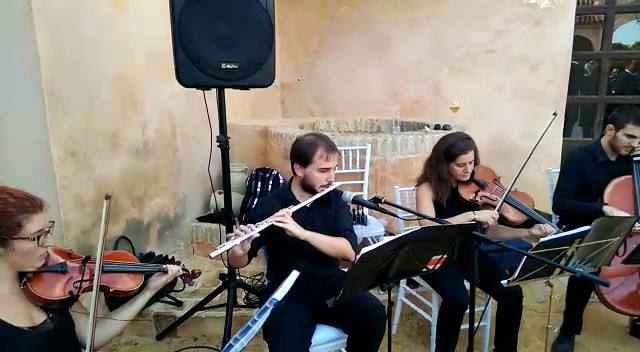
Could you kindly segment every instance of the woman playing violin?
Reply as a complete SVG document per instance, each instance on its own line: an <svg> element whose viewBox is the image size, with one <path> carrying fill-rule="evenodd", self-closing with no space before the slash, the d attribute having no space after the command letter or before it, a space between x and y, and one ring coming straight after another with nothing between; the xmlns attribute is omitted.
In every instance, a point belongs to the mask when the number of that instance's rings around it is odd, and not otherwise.
<svg viewBox="0 0 640 352"><path fill-rule="evenodd" d="M489 236L505 239L530 237L539 238L554 233L554 228L548 225L537 224L528 229L520 229L508 228L497 224L499 216L498 212L491 210L480 210L478 204L466 202L458 193L458 185L470 181L475 166L479 164L479 157L476 145L470 136L461 132L454 132L444 136L437 142L425 163L422 172L417 181L416 192L417 210L422 213L444 219L456 224L478 221L487 228ZM472 243L461 243L458 247L456 260L448 260L438 269L422 278L443 298L437 324L436 351L454 351L457 343L460 329L468 302L468 293L463 280L469 278L471 265L469 260ZM477 258L478 266L478 287L495 299L498 303L496 318L495 347L494 351L517 351L518 334L522 313L523 292L518 286L504 287L500 281L509 277L506 271L492 258L486 253L479 249ZM434 225L429 220L421 220L420 225Z"/></svg>
<svg viewBox="0 0 640 352"><path fill-rule="evenodd" d="M23 293L19 279L20 273L33 271L41 267L47 258L47 247L52 245L51 234L54 222L48 220L43 200L32 194L6 186L0 186L0 351L32 351L67 352L80 351L86 340L88 316L85 308L79 301L68 307L55 309L39 306L29 300ZM154 274L149 280L145 288L125 305L109 313L107 317L99 318L96 326L95 349L105 345L122 331L129 321L139 313L152 296L164 286L182 273L180 266L168 265L167 272Z"/></svg>

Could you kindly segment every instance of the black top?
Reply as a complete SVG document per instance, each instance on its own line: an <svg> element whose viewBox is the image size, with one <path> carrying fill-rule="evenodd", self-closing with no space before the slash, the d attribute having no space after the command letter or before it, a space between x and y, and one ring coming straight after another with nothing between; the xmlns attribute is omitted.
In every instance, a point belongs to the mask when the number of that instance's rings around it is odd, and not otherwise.
<svg viewBox="0 0 640 352"><path fill-rule="evenodd" d="M593 143L579 148L570 153L562 165L553 197L553 212L559 216L558 226L568 230L591 224L594 220L603 215L602 208L604 204L601 200L605 189L609 182L620 176L632 174L632 158L628 156L619 156L614 162L609 159L602 146L599 139Z"/></svg>
<svg viewBox="0 0 640 352"><path fill-rule="evenodd" d="M444 203L434 200L433 203L436 217L438 218L445 219L456 216L463 213L471 211L479 211L479 206L475 203L465 202L460 195L456 186L452 186L448 197ZM469 239L459 239L458 241L456 257L464 256L468 256L473 248L473 242Z"/></svg>
<svg viewBox="0 0 640 352"><path fill-rule="evenodd" d="M450 190L450 193L444 204L438 201L434 200L433 205L434 203L435 216L438 218L444 219L459 215L460 214L471 211L478 211L479 207L476 203L472 203L464 201L460 195L456 187L452 186Z"/></svg>
<svg viewBox="0 0 640 352"><path fill-rule="evenodd" d="M276 226L272 225L261 231L261 235L253 241L248 254L250 260L257 255L261 247L265 244L267 255L267 272L268 286L262 295L264 299L272 294L293 269L297 270L301 273L294 286L287 296L295 298L313 301L323 301L336 297L343 285L345 273L339 269L339 260L328 256L306 242L287 235L284 230ZM357 245L357 240L352 223L352 217L347 204L342 200L340 191L334 190L312 202L310 206L300 208L292 214L292 218L304 229L326 235L337 237L342 237L348 240L354 250ZM280 188L259 201L255 212L251 218L249 223L256 223L265 219L282 209L300 203L295 197L291 190L291 182Z"/></svg>
<svg viewBox="0 0 640 352"><path fill-rule="evenodd" d="M43 352L41 351L54 352L80 352L81 348L75 330L75 325L68 309L63 309L48 311L48 319L36 326L28 328L17 327L0 319L0 351Z"/></svg>

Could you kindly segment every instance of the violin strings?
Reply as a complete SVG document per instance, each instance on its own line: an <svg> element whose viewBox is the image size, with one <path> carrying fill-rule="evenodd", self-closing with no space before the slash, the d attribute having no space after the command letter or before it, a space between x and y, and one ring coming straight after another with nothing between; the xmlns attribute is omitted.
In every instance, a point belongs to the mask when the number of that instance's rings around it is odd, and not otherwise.
<svg viewBox="0 0 640 352"><path fill-rule="evenodd" d="M532 209L515 198L509 195L504 199L510 201L509 205L511 205L515 207L526 215L532 218L544 223L548 223L549 222ZM490 195L500 197L504 196L504 190L497 187L492 187L494 188L490 191Z"/></svg>
<svg viewBox="0 0 640 352"><path fill-rule="evenodd" d="M105 261L103 264L103 269L110 270L116 270L120 269L130 271L162 271L164 264L137 263L132 263L113 261ZM68 261L75 264L81 264L81 260ZM95 264L95 261L90 261L89 264Z"/></svg>
<svg viewBox="0 0 640 352"><path fill-rule="evenodd" d="M117 261L113 261L107 260L103 262L103 267L109 265L121 265L125 266L125 265L137 267L152 267L150 268L160 267L164 266L164 264L142 263L136 263ZM81 263L82 261L81 259L77 259L75 260L70 260L67 262L74 263ZM91 260L87 263L90 264L95 264L96 262L95 260Z"/></svg>

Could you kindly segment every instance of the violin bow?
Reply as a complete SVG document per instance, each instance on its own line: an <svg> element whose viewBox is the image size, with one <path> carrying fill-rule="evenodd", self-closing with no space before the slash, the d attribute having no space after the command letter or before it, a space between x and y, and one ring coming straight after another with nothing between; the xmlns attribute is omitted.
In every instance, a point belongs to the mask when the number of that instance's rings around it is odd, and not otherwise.
<svg viewBox="0 0 640 352"><path fill-rule="evenodd" d="M511 182L507 188L496 206L495 211L499 211L505 200L508 195L512 189L520 175L544 136L547 132L552 124L555 120L557 116L557 110L552 115L552 116L546 127L522 164L516 175Z"/></svg>
<svg viewBox="0 0 640 352"><path fill-rule="evenodd" d="M110 208L112 195L108 192L104 198L98 245L96 256L95 255L96 261L94 271L92 296L91 299L91 305L87 329L87 338L85 350L87 352L94 352L95 328L97 321L97 311L99 292L99 288L102 271L104 250L110 213Z"/></svg>

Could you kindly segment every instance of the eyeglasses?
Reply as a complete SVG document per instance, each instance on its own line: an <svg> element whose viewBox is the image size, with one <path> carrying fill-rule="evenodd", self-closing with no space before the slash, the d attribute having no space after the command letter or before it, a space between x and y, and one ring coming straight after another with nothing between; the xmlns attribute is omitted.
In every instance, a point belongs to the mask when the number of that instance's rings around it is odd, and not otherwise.
<svg viewBox="0 0 640 352"><path fill-rule="evenodd" d="M20 237L13 237L8 240L29 240L37 243L38 246L43 247L44 241L44 240L47 236L51 234L54 227L55 221L49 221L47 227L43 230L39 231L35 233L30 236Z"/></svg>

